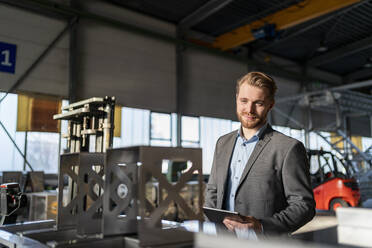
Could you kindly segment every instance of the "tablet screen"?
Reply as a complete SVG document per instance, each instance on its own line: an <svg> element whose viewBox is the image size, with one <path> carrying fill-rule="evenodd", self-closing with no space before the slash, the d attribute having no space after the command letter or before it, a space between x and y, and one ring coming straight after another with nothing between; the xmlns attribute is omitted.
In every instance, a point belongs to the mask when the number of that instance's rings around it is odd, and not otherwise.
<svg viewBox="0 0 372 248"><path fill-rule="evenodd" d="M223 221L225 217L235 217L240 219L240 216L238 212L233 212L225 210L217 209L215 208L203 207L203 210L209 221L217 223L222 224Z"/></svg>

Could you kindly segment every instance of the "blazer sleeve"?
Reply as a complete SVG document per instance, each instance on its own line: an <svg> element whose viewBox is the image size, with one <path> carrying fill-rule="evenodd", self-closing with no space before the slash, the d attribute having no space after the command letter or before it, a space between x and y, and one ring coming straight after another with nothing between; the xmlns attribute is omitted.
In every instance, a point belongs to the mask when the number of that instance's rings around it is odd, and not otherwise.
<svg viewBox="0 0 372 248"><path fill-rule="evenodd" d="M217 204L217 170L216 159L218 151L218 144L219 142L217 141L215 149L214 154L212 165L212 167L208 183L207 182L205 197L205 206L207 207L216 208Z"/></svg>
<svg viewBox="0 0 372 248"><path fill-rule="evenodd" d="M301 142L296 141L291 145L289 147L283 161L282 170L282 180L285 197L287 202L286 206L282 211L275 213L272 217L264 218L260 220L263 226L265 233L288 233L296 230L311 220L315 214L315 203L312 189L310 179L309 167L310 167L305 148Z"/></svg>

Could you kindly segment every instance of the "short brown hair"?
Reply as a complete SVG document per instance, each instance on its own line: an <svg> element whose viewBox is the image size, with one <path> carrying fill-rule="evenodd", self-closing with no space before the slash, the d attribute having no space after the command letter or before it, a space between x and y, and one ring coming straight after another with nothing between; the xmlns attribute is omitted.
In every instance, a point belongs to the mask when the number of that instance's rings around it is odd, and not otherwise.
<svg viewBox="0 0 372 248"><path fill-rule="evenodd" d="M277 87L275 82L273 78L266 74L261 72L249 72L249 73L245 75L237 81L236 88L236 93L238 96L240 88L242 84L247 83L250 85L260 88L264 88L268 89L269 93L269 97L273 100L274 100Z"/></svg>

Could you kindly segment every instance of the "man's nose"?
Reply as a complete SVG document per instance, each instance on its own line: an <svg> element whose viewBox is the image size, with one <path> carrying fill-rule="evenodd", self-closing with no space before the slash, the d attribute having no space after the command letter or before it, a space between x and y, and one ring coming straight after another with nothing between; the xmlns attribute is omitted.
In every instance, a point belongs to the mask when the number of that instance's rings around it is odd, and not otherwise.
<svg viewBox="0 0 372 248"><path fill-rule="evenodd" d="M254 107L252 103L248 102L246 106L246 111L249 113L253 113L254 109Z"/></svg>

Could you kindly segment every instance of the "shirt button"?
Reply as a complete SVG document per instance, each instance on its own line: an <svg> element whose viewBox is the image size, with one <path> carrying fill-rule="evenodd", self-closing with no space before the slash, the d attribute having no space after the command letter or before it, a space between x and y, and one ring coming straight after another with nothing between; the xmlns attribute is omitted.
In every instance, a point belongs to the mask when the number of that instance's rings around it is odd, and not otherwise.
<svg viewBox="0 0 372 248"><path fill-rule="evenodd" d="M232 194L231 197L234 197L236 195Z"/></svg>
<svg viewBox="0 0 372 248"><path fill-rule="evenodd" d="M238 180L238 177L235 177L236 180Z"/></svg>
<svg viewBox="0 0 372 248"><path fill-rule="evenodd" d="M241 160L238 160L238 162L241 162Z"/></svg>

